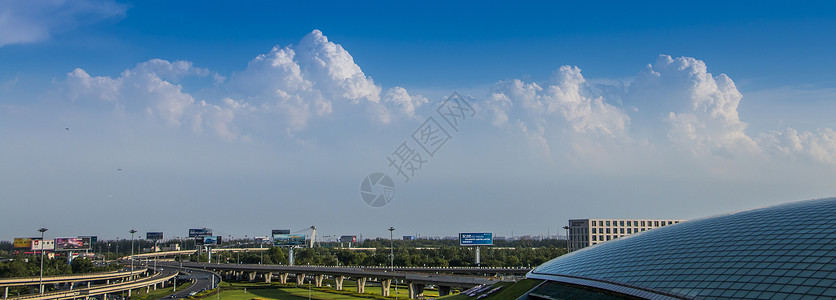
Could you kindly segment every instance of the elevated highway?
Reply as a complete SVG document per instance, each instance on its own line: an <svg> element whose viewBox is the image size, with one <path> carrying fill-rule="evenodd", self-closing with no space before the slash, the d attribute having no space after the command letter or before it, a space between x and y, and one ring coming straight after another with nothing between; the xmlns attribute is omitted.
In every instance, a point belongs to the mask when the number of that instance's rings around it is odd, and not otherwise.
<svg viewBox="0 0 836 300"><path fill-rule="evenodd" d="M77 283L86 283L89 288L93 282L100 281L105 281L108 285L112 280L117 281L130 280L131 274L137 275L148 271L144 269L136 269L132 272L128 270L123 270L111 272L107 272L86 274L58 276L51 276L43 277L43 281L38 277L0 279L0 286L4 291L4 299L8 298L9 287L18 286L39 285L42 281L44 285L49 284L64 284L68 286L71 291Z"/></svg>
<svg viewBox="0 0 836 300"><path fill-rule="evenodd" d="M402 267L357 266L353 267L339 266L298 266L247 264L227 264L180 262L167 262L158 262L158 266L197 268L216 272L227 278L245 279L252 281L259 279L268 283L276 279L282 283L287 283L289 277L295 278L297 284L302 284L307 280L312 280L316 286L321 286L324 278L334 279L336 290L342 290L343 280L347 278L357 282L357 292L364 293L366 281L379 282L384 296L388 296L392 281L408 283L411 298L415 298L422 294L424 287L428 285L438 286L440 295L450 294L451 289L464 289L483 284L492 284L502 280L503 275L522 276L532 269L524 267ZM161 252L133 255L137 259L148 259L156 257L171 257L181 254L193 254L195 250ZM270 248L229 248L225 249L215 249L211 251L229 251L234 252L257 251L263 251Z"/></svg>
<svg viewBox="0 0 836 300"><path fill-rule="evenodd" d="M483 284L491 284L501 281L501 277L493 276L485 276L484 274L525 274L530 269L516 268L396 268L392 270L386 270L378 268L348 267L318 266L292 266L274 265L189 263L183 262L182 267L206 269L211 270L229 278L245 279L251 281L261 280L268 283L276 279L282 283L287 283L291 274L299 285L304 284L306 280L312 280L316 286L321 286L325 278L332 278L335 282L335 289L342 290L343 282L346 278L357 281L357 293L364 293L367 281L380 282L383 296L387 296L393 280L407 283L409 290L410 298L415 299L422 294L425 286L430 285L438 286L440 296L450 294L451 289L464 289ZM179 263L164 262L160 265L179 266ZM479 276L453 274L462 271L468 274L483 274Z"/></svg>
<svg viewBox="0 0 836 300"><path fill-rule="evenodd" d="M149 292L152 288L156 290L157 286L165 287L165 283L171 281L178 273L175 269L170 269L165 271L156 273L150 276L141 278L136 280L127 281L104 285L78 289L61 291L39 295L30 295L11 299L43 300L62 299L82 299L94 296L103 295L106 299L108 294L119 293L127 291L129 298L132 290L144 288Z"/></svg>

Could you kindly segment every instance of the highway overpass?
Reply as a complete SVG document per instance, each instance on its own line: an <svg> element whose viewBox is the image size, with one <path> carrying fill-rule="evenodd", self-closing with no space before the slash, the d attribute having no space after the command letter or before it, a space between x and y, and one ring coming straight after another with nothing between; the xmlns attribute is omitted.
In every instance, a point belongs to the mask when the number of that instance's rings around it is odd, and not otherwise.
<svg viewBox="0 0 836 300"><path fill-rule="evenodd" d="M126 291L129 298L131 295L131 291L137 289L146 288L146 292L152 289L156 290L157 286L165 287L165 284L173 279L179 272L174 269L170 269L165 271L152 274L152 275L134 280L118 282L99 286L88 286L87 288L73 289L54 292L41 295L37 294L14 298L16 300L42 300L65 299L85 299L92 296L103 295L106 299L108 294L120 293Z"/></svg>
<svg viewBox="0 0 836 300"><path fill-rule="evenodd" d="M123 270L116 272L109 272L62 276L51 276L43 278L43 283L65 285L61 290L43 294L33 294L9 298L13 299L35 299L39 300L54 299L77 299L100 295L104 295L125 292L130 296L132 290L143 288L148 290L155 289L159 286L163 287L177 276L178 272L174 267L165 271L154 273L145 277L141 276L149 273L149 269L141 268L133 271ZM26 278L16 278L0 280L0 287L4 288L4 299L9 299L8 291L9 287L16 286L39 285L39 277L28 277ZM77 283L87 283L80 287L76 286ZM103 284L94 285L94 283L103 281Z"/></svg>
<svg viewBox="0 0 836 300"><path fill-rule="evenodd" d="M119 281L130 280L131 274L136 275L146 272L148 269L136 269L132 272L128 270L123 270L111 272L106 272L86 274L58 276L51 276L43 277L43 281L38 277L0 279L0 286L4 291L4 299L8 298L9 287L18 286L30 286L28 285L38 286L42 281L44 285L49 284L66 284L71 291L77 283L86 283L89 288L93 282L100 281L105 281L107 285L112 281Z"/></svg>
<svg viewBox="0 0 836 300"><path fill-rule="evenodd" d="M268 284L277 278L280 283L287 283L291 274L295 278L297 284L304 284L305 280L312 280L314 285L320 287L325 278L333 278L335 282L335 290L342 290L344 279L356 280L357 286L357 293L364 293L367 281L380 282L383 296L389 296L389 290L393 280L404 282L408 285L410 298L414 299L421 295L425 286L430 285L438 286L439 295L448 295L452 289L464 289L483 284L491 284L501 281L500 277L490 276L456 275L451 273L466 271L471 273L496 274L524 274L529 269L501 268L395 268L394 271L359 267L300 266L267 265L249 264L225 264L193 263L183 262L182 267L206 269L214 271L228 278L234 278L254 281L259 279ZM160 264L176 267L181 264L170 262L164 262ZM441 270L446 272L434 273ZM426 273L417 273L422 270Z"/></svg>

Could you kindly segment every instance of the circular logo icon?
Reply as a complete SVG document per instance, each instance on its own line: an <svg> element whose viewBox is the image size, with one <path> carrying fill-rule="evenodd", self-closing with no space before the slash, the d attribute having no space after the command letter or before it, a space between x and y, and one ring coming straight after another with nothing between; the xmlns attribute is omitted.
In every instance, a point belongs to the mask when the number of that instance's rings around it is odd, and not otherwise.
<svg viewBox="0 0 836 300"><path fill-rule="evenodd" d="M383 173L373 173L366 177L362 182L360 188L360 194L364 202L368 205L374 207L381 207L387 205L392 199L395 191L393 180L387 175Z"/></svg>

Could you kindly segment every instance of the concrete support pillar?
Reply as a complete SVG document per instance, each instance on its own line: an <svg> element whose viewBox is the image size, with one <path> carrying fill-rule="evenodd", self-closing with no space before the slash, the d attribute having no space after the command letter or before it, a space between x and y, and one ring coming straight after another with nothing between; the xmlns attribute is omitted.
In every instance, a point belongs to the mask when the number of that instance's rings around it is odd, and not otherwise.
<svg viewBox="0 0 836 300"><path fill-rule="evenodd" d="M303 273L304 274L297 274L296 277L297 285L302 285L304 284L305 276L307 276Z"/></svg>
<svg viewBox="0 0 836 300"><path fill-rule="evenodd" d="M335 289L339 291L343 289L343 284L344 276L336 276L334 277L335 281Z"/></svg>
<svg viewBox="0 0 836 300"><path fill-rule="evenodd" d="M165 281L163 282L161 282L161 288L165 288Z"/></svg>
<svg viewBox="0 0 836 300"><path fill-rule="evenodd" d="M87 282L87 287L88 289L91 288L91 283L93 282Z"/></svg>
<svg viewBox="0 0 836 300"><path fill-rule="evenodd" d="M131 297L132 291L133 290L129 289L127 290L128 298L129 298Z"/></svg>
<svg viewBox="0 0 836 300"><path fill-rule="evenodd" d="M264 276L264 282L267 283L271 283L272 278L273 274L272 272L268 272L263 274Z"/></svg>
<svg viewBox="0 0 836 300"><path fill-rule="evenodd" d="M150 285L146 287L146 294L150 292L151 285L150 287Z"/></svg>
<svg viewBox="0 0 836 300"><path fill-rule="evenodd" d="M451 289L451 287L449 286L438 286L439 295L440 297L443 296L450 295Z"/></svg>
<svg viewBox="0 0 836 300"><path fill-rule="evenodd" d="M391 296L390 295L390 288L392 281L391 279L384 279L379 282L381 282L382 296L387 297Z"/></svg>
<svg viewBox="0 0 836 300"><path fill-rule="evenodd" d="M318 287L322 287L322 283L324 278L324 275L320 274L316 275L315 274L314 280L315 278L315 286Z"/></svg>
<svg viewBox="0 0 836 300"><path fill-rule="evenodd" d="M287 279L289 275L289 273L280 273L279 276L280 282L281 284L285 284L287 283Z"/></svg>
<svg viewBox="0 0 836 300"><path fill-rule="evenodd" d="M153 290L155 290L156 292L157 288L157 284L154 284L153 286Z"/></svg>
<svg viewBox="0 0 836 300"><path fill-rule="evenodd" d="M409 298L412 299L418 299L423 293L424 288L424 284L412 283L411 281L408 286L409 288Z"/></svg>
<svg viewBox="0 0 836 300"><path fill-rule="evenodd" d="M110 280L108 280L110 279L106 280L106 285L110 285Z"/></svg>
<svg viewBox="0 0 836 300"><path fill-rule="evenodd" d="M237 281L241 281L242 272L240 271L236 271L235 273L235 277Z"/></svg>
<svg viewBox="0 0 836 300"><path fill-rule="evenodd" d="M9 288L7 285L4 290L5 290L4 293L4 299L7 299L8 298L8 294Z"/></svg>
<svg viewBox="0 0 836 300"><path fill-rule="evenodd" d="M360 277L356 279L357 283L357 292L361 294L365 292L365 287L366 279L368 279L364 277Z"/></svg>
<svg viewBox="0 0 836 300"><path fill-rule="evenodd" d="M75 284L74 282L69 282L67 285L69 286L69 290L73 290L73 288Z"/></svg>
<svg viewBox="0 0 836 300"><path fill-rule="evenodd" d="M248 278L250 282L251 282L255 281L257 273L255 272L251 272L248 274Z"/></svg>

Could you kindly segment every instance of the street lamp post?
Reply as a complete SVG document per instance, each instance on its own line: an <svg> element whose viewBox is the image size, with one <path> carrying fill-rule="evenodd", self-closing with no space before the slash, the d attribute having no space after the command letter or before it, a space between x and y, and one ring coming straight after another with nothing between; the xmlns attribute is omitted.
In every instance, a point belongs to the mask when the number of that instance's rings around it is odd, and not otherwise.
<svg viewBox="0 0 836 300"><path fill-rule="evenodd" d="M39 288L40 294L44 294L44 287L42 281L43 273L44 241L44 233L49 229L45 228L41 228L37 230L42 234L40 242L41 258L40 267L39 284Z"/></svg>
<svg viewBox="0 0 836 300"><path fill-rule="evenodd" d="M394 255L393 236L393 232L395 229L395 228L390 226L390 228L388 229L390 232L390 271L393 271L394 269Z"/></svg>
<svg viewBox="0 0 836 300"><path fill-rule="evenodd" d="M134 262L134 257L133 259L134 251L134 235L137 231L133 229L132 229L128 232L130 232L132 237L131 240L131 254L130 258L131 264L131 271L130 276L131 280L133 280Z"/></svg>
<svg viewBox="0 0 836 300"><path fill-rule="evenodd" d="M178 240L178 253L179 269L182 269L182 259L180 250L185 248L181 237L176 237Z"/></svg>
<svg viewBox="0 0 836 300"><path fill-rule="evenodd" d="M563 229L565 229L566 233L567 249L567 253L568 253L570 248L569 247L570 240L569 235L569 226L564 226Z"/></svg>

